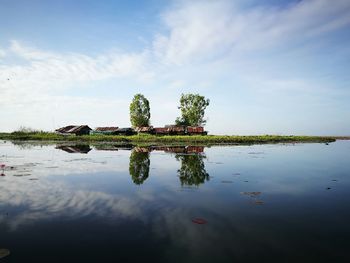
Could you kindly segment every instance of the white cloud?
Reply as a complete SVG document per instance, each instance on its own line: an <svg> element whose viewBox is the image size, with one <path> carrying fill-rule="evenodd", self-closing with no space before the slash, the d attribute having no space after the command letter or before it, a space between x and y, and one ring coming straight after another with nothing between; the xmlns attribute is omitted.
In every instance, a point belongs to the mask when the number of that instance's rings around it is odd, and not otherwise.
<svg viewBox="0 0 350 263"><path fill-rule="evenodd" d="M265 7L256 7L252 9L240 10L230 1L202 1L186 2L172 9L162 16L170 34L156 36L154 43L155 54L159 57L164 59L164 63L182 64L205 59L215 58L233 52L248 50L248 51L270 47L291 41L295 41L335 30L350 24L350 2L346 0L338 0L331 3L326 0L313 0L309 1L302 1L290 5L285 8Z"/></svg>
<svg viewBox="0 0 350 263"><path fill-rule="evenodd" d="M56 53L43 51L25 46L17 41L12 41L9 50L13 56L25 59L26 64L18 64L10 66L6 65L0 66L1 75L11 77L16 81L25 79L26 82L34 81L36 85L48 87L46 82L58 81L59 82L86 81L99 80L109 78L128 76L137 76L140 74L151 74L144 69L146 64L147 52L135 54L129 53L108 53L93 57L87 55L75 53Z"/></svg>
<svg viewBox="0 0 350 263"><path fill-rule="evenodd" d="M29 47L23 45L17 41L12 41L10 47L7 51L7 55L16 58L24 59L24 63L8 64L4 64L0 65L0 76L1 94L0 101L3 106L10 105L25 100L29 103L36 102L40 97L44 97L52 94L52 92L65 90L74 86L80 86L88 83L92 81L125 77L130 77L138 79L141 81L152 78L152 72L147 71L145 67L146 63L147 53L145 52L139 54L123 53L108 53L93 57L87 55L74 53L56 53L43 51Z"/></svg>

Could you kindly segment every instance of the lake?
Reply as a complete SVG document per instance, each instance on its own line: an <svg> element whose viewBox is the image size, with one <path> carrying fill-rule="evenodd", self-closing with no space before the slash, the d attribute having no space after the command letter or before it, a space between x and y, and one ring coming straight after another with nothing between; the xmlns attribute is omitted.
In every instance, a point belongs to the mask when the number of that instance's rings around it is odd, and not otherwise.
<svg viewBox="0 0 350 263"><path fill-rule="evenodd" d="M350 141L338 141L329 145L316 143L298 144L277 144L242 146L188 147L132 147L109 144L99 145L47 144L15 143L0 141L0 163L5 165L0 171L0 249L11 252L0 262L257 262L349 262L350 226Z"/></svg>

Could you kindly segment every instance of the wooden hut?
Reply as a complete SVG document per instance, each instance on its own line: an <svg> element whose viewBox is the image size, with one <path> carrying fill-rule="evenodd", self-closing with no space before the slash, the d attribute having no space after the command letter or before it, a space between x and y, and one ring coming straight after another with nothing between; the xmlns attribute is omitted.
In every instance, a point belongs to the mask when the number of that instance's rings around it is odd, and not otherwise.
<svg viewBox="0 0 350 263"><path fill-rule="evenodd" d="M135 130L136 132L141 133L147 133L152 134L154 131L153 126L149 126L147 127L136 127Z"/></svg>
<svg viewBox="0 0 350 263"><path fill-rule="evenodd" d="M208 132L204 131L204 128L200 126L188 126L187 129L187 134L192 135L190 134L197 135L206 135L207 133Z"/></svg>
<svg viewBox="0 0 350 263"><path fill-rule="evenodd" d="M89 126L85 125L69 125L55 130L57 133L65 135L75 134L76 135L88 135L92 129Z"/></svg>

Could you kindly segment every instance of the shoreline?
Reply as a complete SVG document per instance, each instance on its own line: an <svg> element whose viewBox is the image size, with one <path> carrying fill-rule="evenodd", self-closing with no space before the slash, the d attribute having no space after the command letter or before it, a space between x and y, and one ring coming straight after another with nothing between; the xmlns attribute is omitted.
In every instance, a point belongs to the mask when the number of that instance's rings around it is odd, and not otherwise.
<svg viewBox="0 0 350 263"><path fill-rule="evenodd" d="M336 141L338 139L350 139L349 137L317 136L291 136L269 135L248 136L230 135L210 135L188 136L164 135L165 136L153 135L143 135L145 134L128 136L114 135L84 135L80 136L70 135L62 135L54 133L47 133L43 132L41 133L0 133L0 140L19 141L49 142L86 143L118 143L122 145L126 144L137 145L190 145L227 145L261 144L278 143L328 143Z"/></svg>

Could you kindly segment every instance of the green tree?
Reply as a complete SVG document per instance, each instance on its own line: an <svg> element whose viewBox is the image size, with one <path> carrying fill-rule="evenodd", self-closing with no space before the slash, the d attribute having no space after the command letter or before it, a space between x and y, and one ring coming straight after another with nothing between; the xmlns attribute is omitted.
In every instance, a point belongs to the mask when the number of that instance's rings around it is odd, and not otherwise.
<svg viewBox="0 0 350 263"><path fill-rule="evenodd" d="M206 157L200 154L182 155L178 154L177 156L176 154L176 159L181 162L181 167L178 171L178 175L182 186L186 185L190 186L195 185L197 186L204 183L204 182L209 180L209 174L206 172L205 167L203 160Z"/></svg>
<svg viewBox="0 0 350 263"><path fill-rule="evenodd" d="M136 94L133 99L130 105L130 120L133 127L145 127L149 126L150 122L150 110L149 101L141 94Z"/></svg>
<svg viewBox="0 0 350 263"><path fill-rule="evenodd" d="M178 107L181 111L181 117L176 118L176 125L197 126L201 126L205 124L207 120L204 120L204 115L206 107L209 105L209 99L205 99L205 97L198 94L182 94L180 100L180 106Z"/></svg>
<svg viewBox="0 0 350 263"><path fill-rule="evenodd" d="M134 183L138 185L142 184L148 177L149 175L150 165L149 152L138 152L134 150L131 153L130 157L129 166L129 172L131 176Z"/></svg>

